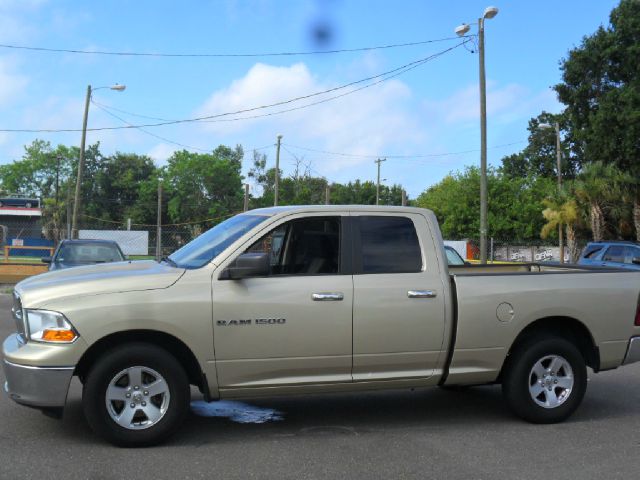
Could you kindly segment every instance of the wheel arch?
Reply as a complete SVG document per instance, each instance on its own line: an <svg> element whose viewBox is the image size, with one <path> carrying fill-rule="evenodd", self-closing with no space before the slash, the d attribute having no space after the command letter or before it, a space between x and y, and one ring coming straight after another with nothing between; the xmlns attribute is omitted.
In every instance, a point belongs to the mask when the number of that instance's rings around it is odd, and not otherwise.
<svg viewBox="0 0 640 480"><path fill-rule="evenodd" d="M579 350L585 360L585 363L597 373L600 367L600 357L599 350L595 342L591 333L584 323L572 317L558 316L540 318L530 323L520 332L511 345L504 364L506 364L511 354L515 350L526 341L533 337L547 335L558 336L567 340L574 344ZM502 370L498 379L502 378Z"/></svg>
<svg viewBox="0 0 640 480"><path fill-rule="evenodd" d="M84 379L97 359L113 347L133 342L140 342L154 345L162 348L175 357L182 366L187 374L189 383L198 387L206 399L210 396L207 380L197 359L191 350L184 342L172 335L161 331L140 329L113 333L103 337L91 345L81 358L76 367L74 372L84 384Z"/></svg>

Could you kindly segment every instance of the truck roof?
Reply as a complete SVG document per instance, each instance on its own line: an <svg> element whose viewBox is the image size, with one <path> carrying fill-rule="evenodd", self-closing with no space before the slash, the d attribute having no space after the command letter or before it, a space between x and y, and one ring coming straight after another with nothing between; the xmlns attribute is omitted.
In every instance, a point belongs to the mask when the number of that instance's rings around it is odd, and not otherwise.
<svg viewBox="0 0 640 480"><path fill-rule="evenodd" d="M350 210L393 213L423 213L426 211L431 213L431 211L422 208L403 206L388 206L366 205L292 205L288 206L278 206L262 208L250 210L245 213L249 213L272 216L288 212L307 211L322 211L324 210L328 212Z"/></svg>

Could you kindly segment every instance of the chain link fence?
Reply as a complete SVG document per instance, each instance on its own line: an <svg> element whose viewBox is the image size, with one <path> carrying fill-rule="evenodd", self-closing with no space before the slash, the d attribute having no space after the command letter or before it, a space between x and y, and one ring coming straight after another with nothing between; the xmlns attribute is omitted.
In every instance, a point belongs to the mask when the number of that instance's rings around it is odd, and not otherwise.
<svg viewBox="0 0 640 480"><path fill-rule="evenodd" d="M98 239L116 241L124 254L133 259L161 258L169 255L224 219L212 219L201 222L192 223L159 225L138 224L127 222L121 223L91 219L83 219L78 226L78 239ZM55 226L42 221L41 216L32 218L6 219L0 218L0 253L5 261L38 261L42 257L50 255L61 240L71 237L71 228L67 225Z"/></svg>
<svg viewBox="0 0 640 480"><path fill-rule="evenodd" d="M487 260L495 262L521 262L525 263L534 262L560 262L560 249L557 240L553 242L548 240L525 240L488 238L487 243ZM564 251L564 263L574 263L578 261L581 252L590 240L582 238L570 243L565 242ZM478 239L463 239L467 246L466 258L470 260L478 260L480 256L480 243Z"/></svg>
<svg viewBox="0 0 640 480"><path fill-rule="evenodd" d="M131 223L130 221L118 222L82 217L78 227L78 238L111 240L117 242L125 254L134 259L166 257L230 215L224 217L189 223L157 225ZM38 216L9 218L0 216L0 246L6 262L10 257L18 260L30 258L34 259L49 255L62 239L70 238L70 226L65 224L57 226L51 222L47 222ZM560 251L557 241L545 240L525 240L489 238L487 256L489 261L498 262L560 262ZM480 256L479 239L446 239L446 243L454 247L463 258L470 260L478 260ZM574 264L590 239L580 238L573 242L565 242L565 262Z"/></svg>

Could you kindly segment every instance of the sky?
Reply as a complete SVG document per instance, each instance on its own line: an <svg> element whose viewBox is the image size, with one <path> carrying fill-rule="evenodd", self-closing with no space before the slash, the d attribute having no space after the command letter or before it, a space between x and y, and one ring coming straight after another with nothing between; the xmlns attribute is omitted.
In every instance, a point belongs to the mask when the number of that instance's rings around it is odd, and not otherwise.
<svg viewBox="0 0 640 480"><path fill-rule="evenodd" d="M488 162L498 167L502 157L526 147L528 120L544 110L555 113L563 109L551 87L561 81L560 60L598 27L606 24L615 0L570 0L504 1L494 4L477 0L309 0L123 1L92 2L68 0L0 0L0 85L0 165L23 157L24 147L35 139L79 147L87 84L94 88L88 119L88 130L87 145L99 141L104 155L118 151L148 155L163 166L174 150L210 151L221 144L245 148L244 173L250 168L253 148L267 155L268 166L274 166L276 135L282 135L281 168L289 176L299 160L315 174L336 182L376 179L376 158L386 158L380 171L384 184L402 184L412 199L450 173L479 163L480 134L477 54L474 45L457 39L453 29L462 23L476 22L487 6L499 7L499 15L485 23L487 88ZM10 48L5 46L152 54L143 56L84 54ZM417 45L346 52L272 56L260 54L349 50L409 43ZM116 127L145 125L212 116L209 120L138 128L110 129ZM47 130L76 130L71 132L2 132L8 129ZM119 83L127 86L123 93L104 88ZM163 54L202 55L167 57Z"/></svg>

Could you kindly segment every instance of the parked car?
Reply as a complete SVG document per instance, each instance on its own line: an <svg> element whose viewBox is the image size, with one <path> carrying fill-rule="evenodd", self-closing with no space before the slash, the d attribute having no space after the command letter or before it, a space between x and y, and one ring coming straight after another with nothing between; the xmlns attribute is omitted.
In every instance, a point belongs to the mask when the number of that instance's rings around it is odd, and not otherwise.
<svg viewBox="0 0 640 480"><path fill-rule="evenodd" d="M59 245L52 257L43 257L42 261L49 264L50 271L85 265L123 261L126 259L119 246L116 241L102 240L87 240L63 240Z"/></svg>
<svg viewBox="0 0 640 480"><path fill-rule="evenodd" d="M592 242L587 245L581 255L577 264L613 267L617 267L635 270L640 270L640 245L632 242L616 241L606 241L602 242Z"/></svg>
<svg viewBox="0 0 640 480"><path fill-rule="evenodd" d="M470 263L465 261L459 253L452 246L445 245L444 247L448 265L451 266L458 266L469 265Z"/></svg>
<svg viewBox="0 0 640 480"><path fill-rule="evenodd" d="M578 409L588 386L587 366L597 373L640 361L640 272L621 269L567 265L524 264L449 266L436 218L430 210L402 207L321 205L277 207L253 210L225 220L160 262L146 261L102 264L33 276L15 285L13 313L17 330L4 341L2 350L6 393L17 403L41 409L51 415L62 415L72 377L79 377L83 387L82 401L85 418L95 431L113 443L126 446L150 445L166 439L185 422L191 396L190 384L198 387L207 401L247 397L423 387L502 384L506 404L520 417L534 423L558 423Z"/></svg>
<svg viewBox="0 0 640 480"><path fill-rule="evenodd" d="M40 208L40 200L29 196L17 194L11 194L1 197L0 198L0 207L9 207L32 208Z"/></svg>

